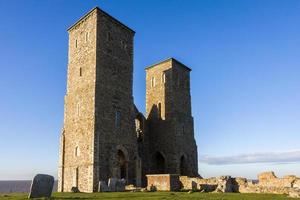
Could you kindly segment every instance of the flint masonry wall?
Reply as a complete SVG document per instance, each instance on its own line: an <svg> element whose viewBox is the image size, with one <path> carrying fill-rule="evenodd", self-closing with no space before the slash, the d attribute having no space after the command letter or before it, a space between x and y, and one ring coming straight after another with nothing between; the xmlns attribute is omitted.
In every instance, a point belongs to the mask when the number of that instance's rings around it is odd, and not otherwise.
<svg viewBox="0 0 300 200"><path fill-rule="evenodd" d="M293 175L284 176L283 178L277 178L274 172L267 172L259 174L258 179L259 179L259 183L261 186L270 187L300 187L300 178L297 177Z"/></svg>
<svg viewBox="0 0 300 200"><path fill-rule="evenodd" d="M147 113L147 119L134 107L132 92L133 84L133 44L134 32L129 28L105 12L96 7L81 18L72 26L68 29L69 37L69 44L67 90L65 97L64 124L61 136L60 145L59 172L59 191L70 191L72 187L76 187L83 192L92 192L97 191L99 181L106 181L110 178L125 178L128 184L133 184L137 186L146 186L145 174L170 173L192 176L198 176L197 148L194 137L193 118L191 112L190 79L190 69L173 58L166 60L147 69L146 85L147 89L146 101ZM152 81L153 76L156 80Z"/></svg>
<svg viewBox="0 0 300 200"><path fill-rule="evenodd" d="M180 176L179 179L182 185L182 189L189 189L187 190L193 189L202 190L206 192L210 192L215 191L221 185L226 186L227 191L237 192L244 193L267 193L284 194L288 194L291 192L300 190L300 178L293 175L285 176L282 178L277 178L273 172L265 172L258 175L258 183L241 177L234 178L223 176L225 177L214 177L206 179L202 179L189 177L185 176Z"/></svg>
<svg viewBox="0 0 300 200"><path fill-rule="evenodd" d="M87 192L92 192L97 190L99 180L107 181L109 177L122 178L126 178L129 183L137 183L136 176L138 172L137 162L139 161L135 132L134 115L134 109L132 93L133 59L133 40L134 32L97 7L83 17L68 30L69 34L69 48L68 65L67 92L65 98L65 106L64 125L61 139L59 173L59 191L70 191L73 186L78 187L80 191ZM121 174L121 166L123 170Z"/></svg>
<svg viewBox="0 0 300 200"><path fill-rule="evenodd" d="M95 138L95 158L96 172L99 177L95 176L95 181L99 180L106 181L111 177L120 178L125 178L128 184L135 184L141 180L135 179L140 170L138 165L139 159L137 141L135 129L135 113L132 94L133 82L133 43L134 31L128 28L105 13L98 11L97 36L97 57L96 83L95 106ZM124 158L119 158L119 152L123 153ZM124 170L122 173L120 167Z"/></svg>
<svg viewBox="0 0 300 200"><path fill-rule="evenodd" d="M92 11L83 20L68 30L69 34L69 48L68 63L67 86L67 91L65 97L65 101L64 124L61 142L61 157L59 171L59 191L70 191L72 186L76 186L85 191L92 192L93 184L93 168L94 154L93 150L94 142L94 101L95 97L96 55L96 25L97 19L96 10Z"/></svg>
<svg viewBox="0 0 300 200"><path fill-rule="evenodd" d="M173 58L171 58L154 65L146 68L146 115L149 126L150 136L151 156L152 160L151 167L151 172L161 174L163 173L178 174L193 176L198 176L197 149L194 137L193 119L191 113L190 80L190 69Z"/></svg>

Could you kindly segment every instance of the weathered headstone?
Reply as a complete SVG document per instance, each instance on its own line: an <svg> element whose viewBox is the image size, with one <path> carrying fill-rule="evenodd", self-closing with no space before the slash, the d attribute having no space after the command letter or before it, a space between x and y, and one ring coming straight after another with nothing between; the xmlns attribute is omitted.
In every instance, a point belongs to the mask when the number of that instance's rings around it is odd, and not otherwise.
<svg viewBox="0 0 300 200"><path fill-rule="evenodd" d="M30 193L28 198L32 198L51 197L52 189L53 191L54 178L53 176L44 174L37 174L34 178L31 185Z"/></svg>
<svg viewBox="0 0 300 200"><path fill-rule="evenodd" d="M117 179L116 186L116 192L124 192L125 190L126 180L124 179L119 179L118 181Z"/></svg>
<svg viewBox="0 0 300 200"><path fill-rule="evenodd" d="M109 192L109 190L108 186L105 181L99 181L98 192Z"/></svg>
<svg viewBox="0 0 300 200"><path fill-rule="evenodd" d="M109 178L108 185L109 191L114 192L116 191L116 185L117 179L115 178Z"/></svg>
<svg viewBox="0 0 300 200"><path fill-rule="evenodd" d="M79 187L72 187L71 190L71 192L75 193L79 193L81 191L77 188Z"/></svg>

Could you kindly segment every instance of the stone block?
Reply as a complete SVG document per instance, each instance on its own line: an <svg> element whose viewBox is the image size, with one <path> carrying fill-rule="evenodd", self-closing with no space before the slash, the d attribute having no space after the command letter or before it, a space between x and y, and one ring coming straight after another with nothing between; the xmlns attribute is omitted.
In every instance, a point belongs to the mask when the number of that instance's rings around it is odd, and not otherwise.
<svg viewBox="0 0 300 200"><path fill-rule="evenodd" d="M32 182L30 191L29 198L41 198L43 197L50 198L52 193L54 181L54 177L50 175L42 174L37 174L34 178Z"/></svg>
<svg viewBox="0 0 300 200"><path fill-rule="evenodd" d="M71 192L75 193L79 193L81 191L77 188L79 187L72 187L71 190Z"/></svg>
<svg viewBox="0 0 300 200"><path fill-rule="evenodd" d="M126 180L124 179L120 179L118 180L117 180L116 185L115 189L116 187L116 192L124 192L125 190Z"/></svg>
<svg viewBox="0 0 300 200"><path fill-rule="evenodd" d="M109 188L105 181L99 181L98 193L99 192L109 192Z"/></svg>
<svg viewBox="0 0 300 200"><path fill-rule="evenodd" d="M156 187L156 190L161 191L176 191L180 190L181 186L181 184L179 180L179 175L173 174L156 174L154 175L146 175L147 177L147 188L150 192L152 190L150 189Z"/></svg>
<svg viewBox="0 0 300 200"><path fill-rule="evenodd" d="M116 192L116 184L118 180L115 178L109 178L108 185L109 191L114 192Z"/></svg>

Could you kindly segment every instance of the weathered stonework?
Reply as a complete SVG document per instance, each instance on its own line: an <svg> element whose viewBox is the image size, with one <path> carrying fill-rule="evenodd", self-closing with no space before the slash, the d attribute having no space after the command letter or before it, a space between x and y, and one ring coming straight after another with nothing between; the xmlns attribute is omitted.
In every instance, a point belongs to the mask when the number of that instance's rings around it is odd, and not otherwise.
<svg viewBox="0 0 300 200"><path fill-rule="evenodd" d="M292 175L290 176L286 176L282 178L277 178L273 172L266 172L258 175L258 182L251 181L244 178L236 177L238 178L233 178L229 176L216 177L205 179L196 178L184 176L180 176L179 179L182 185L182 189L189 190L193 189L202 191L207 192L228 192L251 193L264 193L283 194L287 194L292 193L292 195L299 194L300 196L300 188L298 184L300 178ZM221 191L218 189L222 188L225 190Z"/></svg>
<svg viewBox="0 0 300 200"><path fill-rule="evenodd" d="M94 8L68 29L69 37L69 44L67 90L65 97L64 124L60 141L59 176L58 191L70 191L72 187L78 188L80 192L94 192L98 190L100 182L107 183L110 178L125 179L127 184L132 184L136 186L146 186L146 174L167 173L176 173L191 176L198 176L197 157L197 147L194 139L193 120L191 115L190 82L189 74L191 70L174 59L170 59L148 68L146 81L147 89L146 105L147 109L147 118L134 106L132 90L133 76L133 40L135 32L99 8ZM155 107L160 101L161 118L154 118ZM149 85L154 75L160 82L151 89ZM167 75L159 80L164 70Z"/></svg>
<svg viewBox="0 0 300 200"><path fill-rule="evenodd" d="M151 149L151 173L157 173L178 174L190 176L198 176L197 146L194 137L193 118L191 114L190 78L190 71L192 70L176 60L172 58L147 68L146 69L146 114L151 136L150 142Z"/></svg>
<svg viewBox="0 0 300 200"><path fill-rule="evenodd" d="M181 186L178 175L168 174L155 174L153 175L146 175L147 177L147 190L149 190L150 191L154 189L156 191L176 191L180 190Z"/></svg>

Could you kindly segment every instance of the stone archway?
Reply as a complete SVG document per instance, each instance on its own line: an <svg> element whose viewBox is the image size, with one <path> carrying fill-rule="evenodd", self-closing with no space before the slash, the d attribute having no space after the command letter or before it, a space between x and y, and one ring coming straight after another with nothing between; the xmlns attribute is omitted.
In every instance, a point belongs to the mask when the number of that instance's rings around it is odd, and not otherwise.
<svg viewBox="0 0 300 200"><path fill-rule="evenodd" d="M180 158L180 175L187 175L188 173L187 159L185 155L182 155Z"/></svg>
<svg viewBox="0 0 300 200"><path fill-rule="evenodd" d="M165 172L165 159L163 155L159 152L156 152L154 155L155 171L155 173L162 174L166 173Z"/></svg>
<svg viewBox="0 0 300 200"><path fill-rule="evenodd" d="M125 155L122 150L118 150L117 154L118 158L119 175L119 177L122 179L127 179L127 163Z"/></svg>
<svg viewBox="0 0 300 200"><path fill-rule="evenodd" d="M115 156L116 154L116 162L117 160L115 167L116 171L115 169L114 177L120 178L124 178L124 179L128 180L128 165L129 157L128 152L125 147L121 145L117 145L116 150L117 150Z"/></svg>

